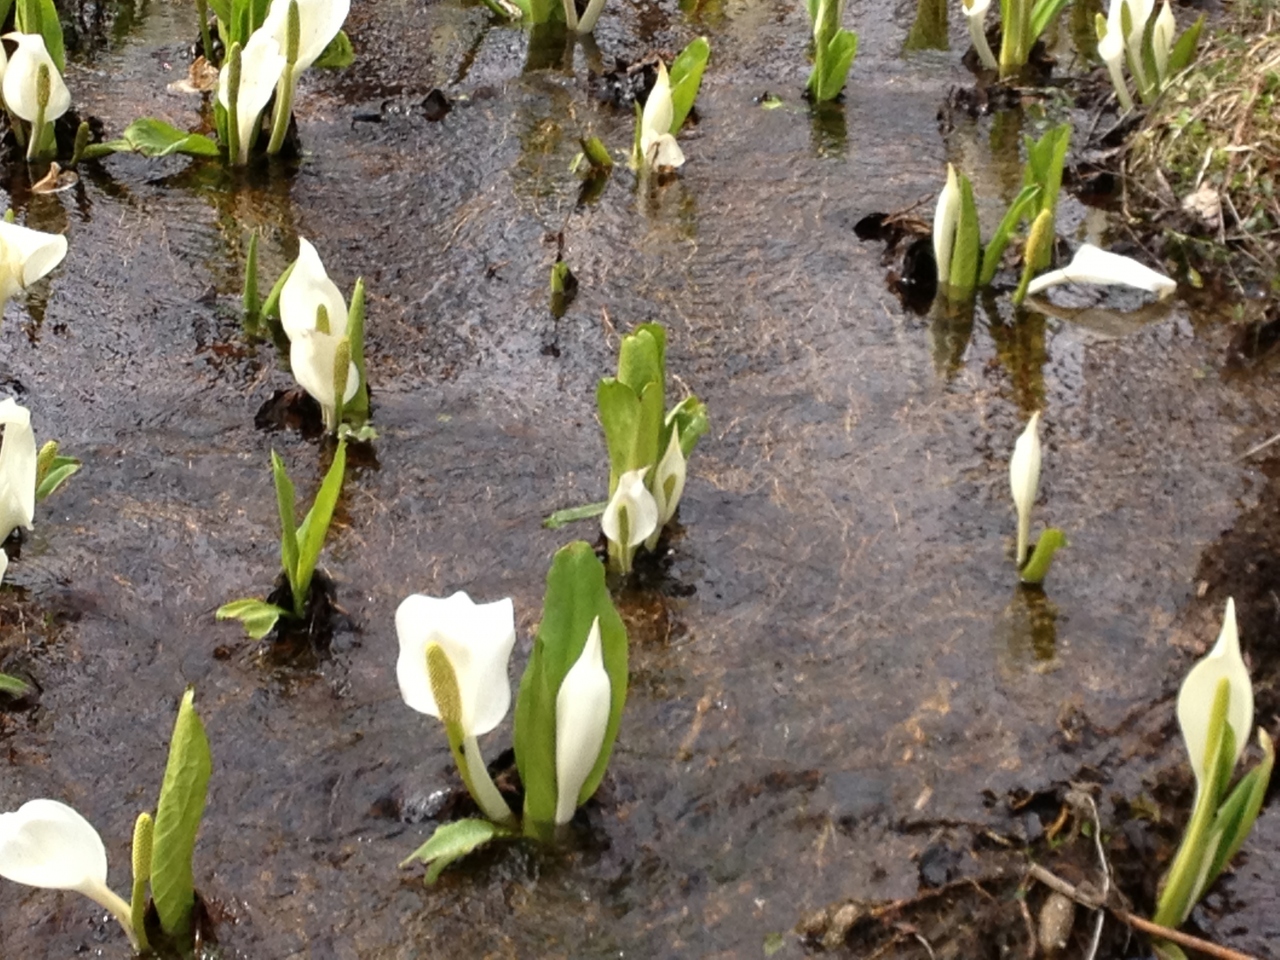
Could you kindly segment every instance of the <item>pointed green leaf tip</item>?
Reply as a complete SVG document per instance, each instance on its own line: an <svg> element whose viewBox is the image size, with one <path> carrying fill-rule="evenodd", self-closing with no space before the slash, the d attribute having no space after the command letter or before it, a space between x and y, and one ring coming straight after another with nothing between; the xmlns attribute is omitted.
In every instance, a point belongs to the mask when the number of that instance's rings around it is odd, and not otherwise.
<svg viewBox="0 0 1280 960"><path fill-rule="evenodd" d="M669 132L674 136L678 134L695 102L710 55L709 43L705 37L699 37L692 41L672 62L669 73L673 111Z"/></svg>
<svg viewBox="0 0 1280 960"><path fill-rule="evenodd" d="M497 837L509 835L507 831L488 820L476 819L467 819L438 826L431 838L401 863L401 869L416 861L429 864L424 880L428 885L433 884L447 866Z"/></svg>
<svg viewBox="0 0 1280 960"><path fill-rule="evenodd" d="M621 721L627 686L627 638L625 628L609 596L604 568L588 543L577 541L556 552L548 578L542 618L528 666L522 678L516 706L513 737L518 768L526 791L524 809L526 832L537 834L550 831L556 813L556 698L565 675L581 655L595 618L599 616L603 659L611 687L610 715L601 751L578 796L581 803L596 791L607 767Z"/></svg>
<svg viewBox="0 0 1280 960"><path fill-rule="evenodd" d="M182 700L175 725L155 819L151 873L152 896L164 933L186 944L191 936L191 918L194 905L193 852L206 801L208 783L211 775L211 758L205 730L193 706L194 690L188 689Z"/></svg>

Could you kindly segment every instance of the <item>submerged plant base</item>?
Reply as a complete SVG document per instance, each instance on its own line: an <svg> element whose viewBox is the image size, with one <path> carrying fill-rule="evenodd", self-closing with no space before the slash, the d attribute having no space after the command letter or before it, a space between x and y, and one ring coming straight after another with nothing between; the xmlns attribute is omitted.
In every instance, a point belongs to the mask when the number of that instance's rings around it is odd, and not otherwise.
<svg viewBox="0 0 1280 960"><path fill-rule="evenodd" d="M271 398L264 402L255 415L254 424L257 429L269 431L296 431L310 441L325 434L321 405L300 387L275 391Z"/></svg>
<svg viewBox="0 0 1280 960"><path fill-rule="evenodd" d="M148 903L145 920L147 938L150 946L149 956L166 960L213 960L221 955L215 934L214 912L209 903L196 890L194 907L191 920L193 935L193 944L177 944L163 932L154 903Z"/></svg>

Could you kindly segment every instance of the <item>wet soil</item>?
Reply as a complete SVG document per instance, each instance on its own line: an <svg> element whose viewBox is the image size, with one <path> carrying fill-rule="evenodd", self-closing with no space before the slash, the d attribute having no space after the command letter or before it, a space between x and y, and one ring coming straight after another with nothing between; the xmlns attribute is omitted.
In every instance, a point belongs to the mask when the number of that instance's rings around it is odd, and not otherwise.
<svg viewBox="0 0 1280 960"><path fill-rule="evenodd" d="M0 341L0 379L85 468L45 505L0 591L0 670L15 667L40 685L35 705L0 715L0 810L41 795L72 802L104 835L115 889L125 891L133 817L155 803L178 699L194 683L216 763L195 869L225 956L253 958L736 956L804 954L796 922L830 903L898 901L1014 861L1054 814L1028 816L1011 798L1060 793L1071 779L1097 783L1104 825L1118 835L1145 797L1166 823L1136 846L1139 912L1189 806L1183 751L1171 719L1177 680L1216 634L1223 598L1234 593L1259 690L1258 721L1276 729L1275 508L1271 467L1237 457L1278 429L1280 407L1266 363L1231 363L1234 332L1216 304L1177 300L1158 306L1071 289L1016 321L1002 296L962 319L906 313L886 284L880 248L854 236L861 217L934 196L947 158L966 165L992 224L1020 184L1010 145L1045 124L1038 107L957 121L944 139L935 118L951 86L973 82L959 63L961 23L951 24L952 50L900 54L914 10L850 3L862 44L843 107L812 117L802 98L808 28L801 5L785 3L615 4L565 68L526 69L526 34L491 24L483 6L356 1L348 25L358 60L348 72L306 76L297 105L302 154L293 167L230 175L215 164L113 157L61 195L12 194L27 225L69 234L70 254L51 280L10 305ZM393 610L409 592L515 598L523 668L553 550L596 529L543 530L548 512L603 497L607 473L593 387L615 364L617 332L654 319L669 326L671 374L708 403L713 425L692 459L678 531L654 571L617 595L632 630L630 701L607 785L562 849L505 846L474 856L431 888L395 865L427 837L457 786L442 730L399 700ZM262 274L274 279L307 236L343 290L365 277L377 461L352 466L323 562L347 619L312 663L274 662L212 613L229 599L266 593L279 567L269 450L280 452L306 501L328 466L323 446L291 429L258 429L254 414L292 379L275 349L241 334L237 300L248 230L262 230ZM679 178L646 191L620 166L586 207L570 165L584 134L626 150L632 118L595 98L587 70L679 48L704 33L714 49ZM165 92L185 70L193 17L186 2L117 3L67 71L79 108L117 131L142 113L195 129L200 103ZM123 936L83 899L0 883L4 956L128 955ZM1264 956L1276 938L1277 818L1265 812L1240 861L1193 919L1221 942ZM1041 594L1015 586L1006 459L1027 415L1044 408L1046 453L1037 524L1062 526L1070 540ZM579 293L558 321L550 312L546 284L560 232ZM1064 200L1059 231L1074 242L1103 235L1105 217ZM956 943L988 943L995 913L964 927ZM422 102L438 88L454 108L433 122ZM482 744L493 758L509 743L509 723Z"/></svg>

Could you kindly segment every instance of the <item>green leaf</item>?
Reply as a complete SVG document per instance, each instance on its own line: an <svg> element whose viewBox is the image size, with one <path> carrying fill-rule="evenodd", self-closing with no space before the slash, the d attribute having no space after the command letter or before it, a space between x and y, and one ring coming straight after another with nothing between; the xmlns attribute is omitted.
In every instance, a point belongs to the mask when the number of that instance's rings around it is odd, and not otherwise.
<svg viewBox="0 0 1280 960"><path fill-rule="evenodd" d="M1187 67L1194 59L1199 39L1205 23L1205 17L1202 13L1198 18L1178 39L1171 50L1168 62L1168 70L1171 77Z"/></svg>
<svg viewBox="0 0 1280 960"><path fill-rule="evenodd" d="M613 158L604 144L597 136L586 137L579 140L584 156L589 163L593 171L605 173L612 171L614 164Z"/></svg>
<svg viewBox="0 0 1280 960"><path fill-rule="evenodd" d="M1251 830L1263 803L1275 762L1275 751L1271 740L1264 730L1259 730L1264 752L1263 760L1241 779L1232 793L1216 812L1212 833L1220 835L1214 859L1204 875L1203 889L1207 889L1240 849Z"/></svg>
<svg viewBox="0 0 1280 960"><path fill-rule="evenodd" d="M667 412L659 448L664 451L670 439L670 432L673 426L679 426L680 449L686 458L691 454L698 441L709 429L709 423L706 406L695 396L691 395Z"/></svg>
<svg viewBox="0 0 1280 960"><path fill-rule="evenodd" d="M339 69L349 67L354 62L354 51L350 40L344 31L339 31L312 65L318 68Z"/></svg>
<svg viewBox="0 0 1280 960"><path fill-rule="evenodd" d="M429 865L425 879L428 885L433 884L446 867L494 839L510 835L508 831L487 820L479 819L467 819L438 826L429 840L416 850L399 865L403 868L418 860Z"/></svg>
<svg viewBox="0 0 1280 960"><path fill-rule="evenodd" d="M1040 37L1065 7L1070 0L1038 0L1032 8L1030 26L1032 41Z"/></svg>
<svg viewBox="0 0 1280 960"><path fill-rule="evenodd" d="M673 61L669 70L673 110L673 117L669 132L674 136L680 131L695 102L710 54L709 43L705 37L699 37L690 42Z"/></svg>
<svg viewBox="0 0 1280 960"><path fill-rule="evenodd" d="M230 602L218 608L215 615L217 620L236 619L242 622L249 637L255 640L260 640L272 630L281 616L292 616L291 612L275 605L253 598L248 598Z"/></svg>
<svg viewBox="0 0 1280 960"><path fill-rule="evenodd" d="M654 382L663 383L665 376L665 355L666 337L665 330L660 324L642 324L631 334L623 338L620 345L617 380L629 386L638 396L647 385Z"/></svg>
<svg viewBox="0 0 1280 960"><path fill-rule="evenodd" d="M35 497L39 503L52 494L73 475L81 469L82 465L80 461L74 458L60 456L54 458L47 473L36 489Z"/></svg>
<svg viewBox="0 0 1280 960"><path fill-rule="evenodd" d="M147 157L156 158L180 153L198 157L215 157L220 155L220 148L215 141L206 136L181 130L163 121L153 118L141 118L128 125L120 139L87 145L82 156L87 159L95 159L114 153L135 152Z"/></svg>
<svg viewBox="0 0 1280 960"><path fill-rule="evenodd" d="M981 253L980 228L971 182L967 176L960 174L958 178L961 200L955 243L953 250L947 294L949 299L962 302L971 299L978 276L979 260Z"/></svg>
<svg viewBox="0 0 1280 960"><path fill-rule="evenodd" d="M546 832L554 822L556 805L555 758L555 700L564 677L581 654L593 622L599 618L604 664L611 683L611 710L602 750L578 797L579 805L595 792L607 767L621 721L627 686L627 638L625 628L610 598L603 567L589 544L579 541L563 547L555 555L548 577L543 612L530 660L520 684L515 713L513 737L517 764L525 791L524 815L528 829Z"/></svg>
<svg viewBox="0 0 1280 960"><path fill-rule="evenodd" d="M271 455L272 474L277 498L278 512L281 523L281 559L282 567L294 593L295 608L298 606L298 593L296 585L299 579L298 572L299 546L295 515L296 507L296 494L294 485L288 475L283 461L273 449ZM295 611L299 617L301 612ZM302 596L305 600L305 591Z"/></svg>
<svg viewBox="0 0 1280 960"><path fill-rule="evenodd" d="M279 301L283 287L287 281L297 261L290 263L288 267L284 270L273 286L267 298L262 307L262 316L279 319Z"/></svg>
<svg viewBox="0 0 1280 960"><path fill-rule="evenodd" d="M1020 572L1020 577L1023 583L1037 585L1042 583L1049 570L1056 551L1067 545L1065 534L1058 528L1049 528L1042 533L1027 561Z"/></svg>
<svg viewBox="0 0 1280 960"><path fill-rule="evenodd" d="M587 504L554 512L543 520L543 526L548 529L555 530L575 521L601 516L607 507L608 500L595 503Z"/></svg>
<svg viewBox="0 0 1280 960"><path fill-rule="evenodd" d="M300 595L304 603L341 491L345 475L346 457L346 441L339 441L332 463L317 493L312 506L303 522L298 529L298 579L295 588L295 599ZM298 607L296 614L302 617L303 610Z"/></svg>
<svg viewBox="0 0 1280 960"><path fill-rule="evenodd" d="M990 284L999 268L1002 256L1011 234L1041 192L1041 188L1034 183L1024 186L1007 211L983 252L978 287L984 287Z"/></svg>
<svg viewBox="0 0 1280 960"><path fill-rule="evenodd" d="M65 75L65 52L62 30L57 9L53 0L17 0L15 19L15 28L18 33L38 34L42 36L51 59L60 74Z"/></svg>
<svg viewBox="0 0 1280 960"><path fill-rule="evenodd" d="M816 102L824 102L836 99L846 84L848 74L857 51L858 41L857 35L851 31L842 29L833 36L824 54L815 65L814 72L817 77L817 88L812 90Z"/></svg>
<svg viewBox="0 0 1280 960"><path fill-rule="evenodd" d="M0 692L17 697L25 696L31 689L28 684L16 677L0 673Z"/></svg>
<svg viewBox="0 0 1280 960"><path fill-rule="evenodd" d="M207 0L208 8L212 10L217 20L223 23L229 22L232 18L232 7L231 0Z"/></svg>
<svg viewBox="0 0 1280 960"><path fill-rule="evenodd" d="M164 932L184 944L190 943L194 890L192 860L196 838L203 814L212 766L207 737L193 705L194 691L189 688L182 699L175 725L155 819L151 876L152 897Z"/></svg>

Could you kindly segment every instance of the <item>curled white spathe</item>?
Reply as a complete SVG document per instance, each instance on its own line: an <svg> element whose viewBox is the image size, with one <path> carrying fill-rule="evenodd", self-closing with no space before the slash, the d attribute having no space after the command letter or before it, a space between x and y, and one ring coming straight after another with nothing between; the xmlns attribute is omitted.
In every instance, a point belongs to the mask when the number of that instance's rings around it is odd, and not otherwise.
<svg viewBox="0 0 1280 960"><path fill-rule="evenodd" d="M5 103L13 113L29 123L35 123L39 115L38 92L38 75L41 65L48 69L50 81L49 97L44 113L44 122L50 123L64 114L71 107L71 96L40 35L13 32L3 38L17 42L17 49L5 68L0 87Z"/></svg>
<svg viewBox="0 0 1280 960"><path fill-rule="evenodd" d="M30 420L30 412L10 397L0 401L0 422L4 427L4 435L0 445L0 541L4 540L16 527L32 528L34 515L38 452Z"/></svg>
<svg viewBox="0 0 1280 960"><path fill-rule="evenodd" d="M279 43L269 32L259 29L252 34L241 50L240 80L236 97L237 129L239 152L236 162L246 163L254 134L259 127L261 115L272 95L285 67L285 58ZM230 109L229 68L225 63L219 72L218 99L224 109Z"/></svg>
<svg viewBox="0 0 1280 960"><path fill-rule="evenodd" d="M1081 245L1068 266L1040 275L1029 284L1027 293L1036 294L1053 285L1070 282L1104 285L1124 285L1155 294L1158 299L1164 299L1176 291L1175 281L1130 258L1104 251L1088 243Z"/></svg>
<svg viewBox="0 0 1280 960"><path fill-rule="evenodd" d="M1038 430L1041 412L1037 411L1032 416L1016 442L1009 466L1011 492L1017 512L1017 529L1016 562L1019 569L1025 564L1029 541L1032 508L1037 495L1041 468L1042 451Z"/></svg>
<svg viewBox="0 0 1280 960"><path fill-rule="evenodd" d="M967 19L972 43L977 54L984 67L993 70L998 69L999 64L990 47L985 35L985 17L992 0L962 0L962 9Z"/></svg>
<svg viewBox="0 0 1280 960"><path fill-rule="evenodd" d="M1152 49L1158 81L1162 86L1168 72L1168 62L1174 43L1177 29L1176 20L1172 12L1169 2L1165 0L1153 26L1152 41Z"/></svg>
<svg viewBox="0 0 1280 960"><path fill-rule="evenodd" d="M427 647L438 643L454 670L461 702L463 734L472 738L491 731L503 720L510 706L511 694L507 667L515 641L514 610L511 598L484 604L475 604L465 592L458 592L444 599L415 594L405 599L397 609L395 621L400 646L396 671L402 697L407 705L420 712L440 719L440 713L427 671Z"/></svg>
<svg viewBox="0 0 1280 960"><path fill-rule="evenodd" d="M1253 694L1248 672L1241 653L1233 599L1228 599L1221 630L1215 645L1208 654L1194 665L1182 683L1177 701L1177 716L1199 791L1205 783L1209 724L1214 700L1220 681L1225 678L1229 686L1227 718L1235 737L1235 753L1232 764L1238 761L1249 741L1253 723Z"/></svg>
<svg viewBox="0 0 1280 960"><path fill-rule="evenodd" d="M686 161L670 129L675 115L668 72L664 64L659 60L657 78L643 108L641 119L640 151L645 165L651 169L678 168Z"/></svg>
<svg viewBox="0 0 1280 960"><path fill-rule="evenodd" d="M316 330L306 330L293 335L290 345L290 366L297 383L320 404L325 429L330 432L338 430L336 377L338 349L345 336L322 333ZM354 362L348 360L348 370L343 399L344 405L353 400L360 386L359 372Z"/></svg>
<svg viewBox="0 0 1280 960"><path fill-rule="evenodd" d="M0 219L0 312L11 297L50 273L66 256L68 244L65 236L38 231Z"/></svg>
<svg viewBox="0 0 1280 960"><path fill-rule="evenodd" d="M949 274L961 204L961 196L956 173L954 167L949 163L947 167L947 176L945 185L939 196L934 216L932 238L934 254L937 270L937 282L940 287L949 282Z"/></svg>
<svg viewBox="0 0 1280 960"><path fill-rule="evenodd" d="M657 502L644 483L648 466L623 473L601 519L602 529L609 541L623 548L630 549L642 543L658 528L659 512ZM622 543L622 517L625 513L627 524L627 541Z"/></svg>
<svg viewBox="0 0 1280 960"><path fill-rule="evenodd" d="M287 336L292 340L298 333L316 329L317 309L324 306L330 325L330 331L335 333L347 329L348 311L346 303L338 287L328 276L321 259L314 246L304 238L299 237L299 252L288 277L281 289L279 303L281 322Z"/></svg>
<svg viewBox="0 0 1280 960"><path fill-rule="evenodd" d="M579 794L598 758L605 738L611 709L611 684L604 666L599 621L596 616L580 656L564 677L556 697L556 771L557 797L555 821L558 825L568 823L577 807Z"/></svg>
<svg viewBox="0 0 1280 960"><path fill-rule="evenodd" d="M349 0L298 0L299 22L299 41L298 56L294 69L295 75L310 67L340 31L349 12ZM269 34L275 38L282 52L286 51L287 44L289 0L272 0L265 20L260 30Z"/></svg>
<svg viewBox="0 0 1280 960"><path fill-rule="evenodd" d="M652 486L653 496L658 509L658 520L657 524L658 530L672 519L678 507L686 481L687 466L681 445L678 426L673 426L672 433L666 450L656 466Z"/></svg>

